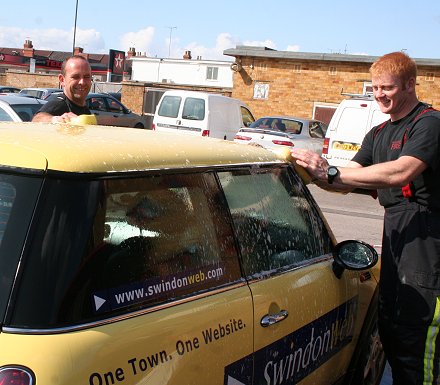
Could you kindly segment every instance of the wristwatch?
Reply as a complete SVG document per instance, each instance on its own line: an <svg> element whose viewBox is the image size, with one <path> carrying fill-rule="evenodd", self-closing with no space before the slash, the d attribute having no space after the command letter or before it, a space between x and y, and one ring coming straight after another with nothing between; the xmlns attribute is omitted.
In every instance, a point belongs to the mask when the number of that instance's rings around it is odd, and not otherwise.
<svg viewBox="0 0 440 385"><path fill-rule="evenodd" d="M327 170L327 176L328 184L332 184L335 178L339 173L339 171L337 167L333 166L329 166Z"/></svg>

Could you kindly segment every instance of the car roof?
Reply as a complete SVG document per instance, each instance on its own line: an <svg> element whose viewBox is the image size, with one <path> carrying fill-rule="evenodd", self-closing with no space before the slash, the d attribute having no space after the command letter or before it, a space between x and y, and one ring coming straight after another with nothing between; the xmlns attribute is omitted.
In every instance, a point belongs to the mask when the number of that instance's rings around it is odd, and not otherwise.
<svg viewBox="0 0 440 385"><path fill-rule="evenodd" d="M28 87L26 88L21 89L24 90L32 90L47 91L47 90L52 91L58 91L58 90L62 91L62 89L58 88L38 88Z"/></svg>
<svg viewBox="0 0 440 385"><path fill-rule="evenodd" d="M48 170L65 172L109 174L117 172L123 172L175 168L199 167L254 163L258 164L284 161L282 156L258 147L248 146L224 140L129 128L106 126L82 126L70 124L38 123L29 122L25 123L0 122L0 167L24 168L43 171Z"/></svg>
<svg viewBox="0 0 440 385"><path fill-rule="evenodd" d="M45 101L34 98L29 98L17 95L18 94L2 94L4 95L0 95L0 100L12 105L19 104L43 104L46 102Z"/></svg>

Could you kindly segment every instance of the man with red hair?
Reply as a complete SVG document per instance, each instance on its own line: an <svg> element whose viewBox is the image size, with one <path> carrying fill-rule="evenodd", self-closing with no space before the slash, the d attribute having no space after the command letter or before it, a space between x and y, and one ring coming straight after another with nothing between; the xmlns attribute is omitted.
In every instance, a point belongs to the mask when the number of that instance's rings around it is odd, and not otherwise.
<svg viewBox="0 0 440 385"><path fill-rule="evenodd" d="M380 57L370 68L374 96L382 112L390 115L390 119L370 131L364 139L360 150L346 167L337 168L328 164L326 160L309 151L300 149L291 151L297 163L305 168L322 188L349 192L356 188L377 190L380 204L385 208L382 248L382 260L379 290L379 331L386 355L392 369L394 385L440 384L440 223L440 113L418 100L416 93L417 68L415 61L403 52L393 52Z"/></svg>

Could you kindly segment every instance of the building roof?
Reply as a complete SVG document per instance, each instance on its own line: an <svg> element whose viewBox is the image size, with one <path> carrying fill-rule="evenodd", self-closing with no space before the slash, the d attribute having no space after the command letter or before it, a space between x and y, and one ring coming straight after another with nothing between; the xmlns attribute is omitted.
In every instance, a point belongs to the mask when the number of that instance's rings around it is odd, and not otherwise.
<svg viewBox="0 0 440 385"><path fill-rule="evenodd" d="M261 47L240 45L235 48L226 49L223 53L224 55L238 57L255 57L279 59L298 60L323 61L362 63L371 64L379 58L379 56L359 55L355 55L331 53L316 53L304 52L282 51L275 50L267 47ZM434 66L440 66L440 59L418 58L413 58L417 65Z"/></svg>

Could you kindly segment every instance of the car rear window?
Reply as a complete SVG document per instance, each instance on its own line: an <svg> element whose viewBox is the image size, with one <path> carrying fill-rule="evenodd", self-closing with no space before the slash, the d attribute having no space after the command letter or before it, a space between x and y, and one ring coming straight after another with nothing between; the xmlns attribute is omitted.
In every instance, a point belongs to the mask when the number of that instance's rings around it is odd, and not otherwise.
<svg viewBox="0 0 440 385"><path fill-rule="evenodd" d="M20 288L17 294L15 309L9 326L24 328L54 328L90 322L144 309L228 285L242 279L232 228L224 199L214 173L198 173L194 174L153 176L138 178L85 181L51 180L46 184L38 211L39 225L27 255Z"/></svg>

